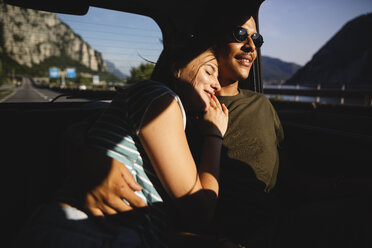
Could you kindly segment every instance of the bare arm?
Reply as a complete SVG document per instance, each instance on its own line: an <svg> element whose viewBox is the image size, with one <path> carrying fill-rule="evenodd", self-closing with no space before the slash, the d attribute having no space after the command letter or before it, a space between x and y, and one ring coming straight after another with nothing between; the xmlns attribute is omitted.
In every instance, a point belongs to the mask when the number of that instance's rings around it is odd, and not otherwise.
<svg viewBox="0 0 372 248"><path fill-rule="evenodd" d="M170 197L174 199L180 210L188 216L199 216L208 217L213 211L218 192L218 182L220 153L222 140L216 137L211 136L207 136L204 140L201 163L198 171L191 154L183 127L183 123L181 111L177 102L169 96L164 96L152 105L145 117L144 123L139 134L140 140L160 180ZM207 112L206 121L210 123L209 133L223 136L227 127L228 110L220 105L215 97L212 108ZM199 214L194 212L199 210ZM188 213L193 212L193 215Z"/></svg>

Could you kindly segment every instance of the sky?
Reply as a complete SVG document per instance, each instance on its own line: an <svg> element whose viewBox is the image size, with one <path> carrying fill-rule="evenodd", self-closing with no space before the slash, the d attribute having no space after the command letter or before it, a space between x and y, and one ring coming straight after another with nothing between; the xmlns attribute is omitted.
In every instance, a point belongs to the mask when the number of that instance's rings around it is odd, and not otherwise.
<svg viewBox="0 0 372 248"><path fill-rule="evenodd" d="M260 10L259 19L260 33L263 34L265 43L261 49L263 55L279 58L285 61L304 65L311 60L312 56L346 24L350 20L363 14L372 13L372 0L275 0L265 0L261 6Z"/></svg>
<svg viewBox="0 0 372 248"><path fill-rule="evenodd" d="M259 21L260 32L263 36L265 42L261 50L263 55L278 58L284 61L305 65L318 50L330 39L350 20L363 14L372 13L372 0L265 0L260 8ZM127 75L131 67L147 61L145 60L156 62L162 48L161 39L161 32L158 26L152 19L148 17L115 11L96 8L90 8L86 16L77 16L58 14L59 18L67 24L96 50L103 54L104 59L114 63L116 67Z"/></svg>

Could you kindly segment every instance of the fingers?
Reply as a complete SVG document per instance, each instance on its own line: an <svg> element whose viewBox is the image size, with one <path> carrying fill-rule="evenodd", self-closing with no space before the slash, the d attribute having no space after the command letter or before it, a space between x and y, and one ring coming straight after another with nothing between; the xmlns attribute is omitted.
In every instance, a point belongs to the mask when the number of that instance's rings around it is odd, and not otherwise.
<svg viewBox="0 0 372 248"><path fill-rule="evenodd" d="M138 208L142 207L146 207L147 205L138 195L129 188L123 188L121 194L122 195L126 197L122 197L130 204L130 206Z"/></svg>
<svg viewBox="0 0 372 248"><path fill-rule="evenodd" d="M88 207L86 208L93 216L100 217L104 217L104 213L98 208L92 207Z"/></svg>
<svg viewBox="0 0 372 248"><path fill-rule="evenodd" d="M107 200L103 199L102 199L91 192L86 195L85 200L85 207L92 215L97 216L110 215L117 214L117 211L112 207L111 203L108 203L107 204ZM110 199L110 202L114 201Z"/></svg>
<svg viewBox="0 0 372 248"><path fill-rule="evenodd" d="M85 195L85 207L93 216L112 215L116 214L119 212L124 212L132 210L134 208L147 207L146 203L137 195L135 194L134 190L142 188L134 180L134 179L127 168L121 164L119 166L115 166L116 170L112 171L114 173L110 173L110 181L98 186L94 189ZM133 186L129 186L127 183L128 181ZM124 198L126 202L123 200Z"/></svg>
<svg viewBox="0 0 372 248"><path fill-rule="evenodd" d="M221 109L221 105L218 99L214 94L212 99L215 103L218 109Z"/></svg>
<svg viewBox="0 0 372 248"><path fill-rule="evenodd" d="M210 102L210 106L214 108L217 108L216 97L217 96L213 95Z"/></svg>
<svg viewBox="0 0 372 248"><path fill-rule="evenodd" d="M99 190L88 193L85 198L85 207L91 214L95 216L112 215L116 214L119 212L123 212L130 211L134 208L146 207L147 205L131 188L127 187L121 187L120 191L119 189L115 190L116 192L107 193L103 194ZM123 198L130 204L128 204L121 198Z"/></svg>
<svg viewBox="0 0 372 248"><path fill-rule="evenodd" d="M115 211L116 213L119 212L124 212L128 211L133 210L133 207L124 202L124 200L119 197L115 196L111 196L111 197L105 199L105 204L103 204L103 208L108 210L107 212L105 211L106 214L111 214L108 212L112 212L111 210Z"/></svg>
<svg viewBox="0 0 372 248"><path fill-rule="evenodd" d="M143 207L147 206L145 202L137 195L136 195L134 191L138 191L142 190L142 188L135 180L130 172L127 168L128 167L120 165L121 171L121 176L124 180L124 184L123 184L116 189L115 193L117 193L120 197L125 199L132 207Z"/></svg>
<svg viewBox="0 0 372 248"><path fill-rule="evenodd" d="M125 202L121 199L120 198L123 198L124 199L130 204L131 208L136 207L136 208L148 206L147 205L137 194L136 195L132 188L127 185L126 186L122 186L116 189L115 195L119 196L121 201L124 203ZM117 208L119 211L128 211L128 209L122 209L125 207L121 204L120 210ZM128 206L127 204L124 205Z"/></svg>
<svg viewBox="0 0 372 248"><path fill-rule="evenodd" d="M109 206L105 204L101 204L100 208L101 208L103 212L107 215L112 215L117 214L117 211L110 206Z"/></svg>
<svg viewBox="0 0 372 248"><path fill-rule="evenodd" d="M129 187L134 191L138 191L142 190L142 188L133 178L132 176L131 179L132 180L127 181L129 180L125 179Z"/></svg>
<svg viewBox="0 0 372 248"><path fill-rule="evenodd" d="M90 193L86 195L85 200L85 207L93 216L102 217L104 216L104 213L102 209L97 207L97 202L95 198Z"/></svg>
<svg viewBox="0 0 372 248"><path fill-rule="evenodd" d="M86 208L92 215L96 216L113 215L118 213L119 212L124 212L129 211L134 209L130 206L126 203L119 197L115 196L106 197L105 199L101 199L100 201L97 200L87 199L91 196L87 196L86 207Z"/></svg>
<svg viewBox="0 0 372 248"><path fill-rule="evenodd" d="M124 180L130 188L134 191L138 191L142 190L142 188L135 180L130 172L127 168L126 166L122 166L122 165L120 166L121 170L121 175Z"/></svg>
<svg viewBox="0 0 372 248"><path fill-rule="evenodd" d="M228 112L228 108L224 105L226 104L222 104L222 110L225 115L228 116L229 110Z"/></svg>
<svg viewBox="0 0 372 248"><path fill-rule="evenodd" d="M106 215L112 215L116 214L120 212L125 212L130 211L134 209L134 207L138 208L147 206L145 202L139 197L134 193L131 194L133 195L127 194L128 198L129 199L125 199L129 202L130 206L122 199L118 197L114 197L114 196L108 199L105 199L104 204L103 202L99 202L99 203L95 205L93 204L87 205L86 209L94 216L100 217Z"/></svg>

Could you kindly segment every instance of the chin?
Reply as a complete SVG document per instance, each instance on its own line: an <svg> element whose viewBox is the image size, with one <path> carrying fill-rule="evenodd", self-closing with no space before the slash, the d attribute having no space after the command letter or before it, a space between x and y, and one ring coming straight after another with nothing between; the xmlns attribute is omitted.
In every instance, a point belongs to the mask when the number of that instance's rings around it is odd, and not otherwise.
<svg viewBox="0 0 372 248"><path fill-rule="evenodd" d="M251 67L248 68L244 67L242 68L236 67L234 71L235 76L236 80L244 80L248 78L250 71Z"/></svg>
<svg viewBox="0 0 372 248"><path fill-rule="evenodd" d="M234 77L234 82L237 81L243 80L247 79L249 74L238 72L240 73L236 73L236 75Z"/></svg>
<svg viewBox="0 0 372 248"><path fill-rule="evenodd" d="M239 71L237 75L238 75L239 79L237 80L244 80L248 78L250 71L250 67L249 70L245 70Z"/></svg>

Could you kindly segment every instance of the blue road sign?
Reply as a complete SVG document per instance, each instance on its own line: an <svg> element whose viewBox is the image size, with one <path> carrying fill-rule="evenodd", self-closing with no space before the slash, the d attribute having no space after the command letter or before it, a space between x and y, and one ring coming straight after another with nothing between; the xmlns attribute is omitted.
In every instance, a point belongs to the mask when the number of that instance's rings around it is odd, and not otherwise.
<svg viewBox="0 0 372 248"><path fill-rule="evenodd" d="M59 68L53 67L51 68L49 68L49 77L52 78L58 78L60 77L60 73Z"/></svg>
<svg viewBox="0 0 372 248"><path fill-rule="evenodd" d="M76 78L76 69L74 68L66 68L66 78Z"/></svg>
<svg viewBox="0 0 372 248"><path fill-rule="evenodd" d="M99 75L93 75L93 84L95 85L99 84Z"/></svg>

